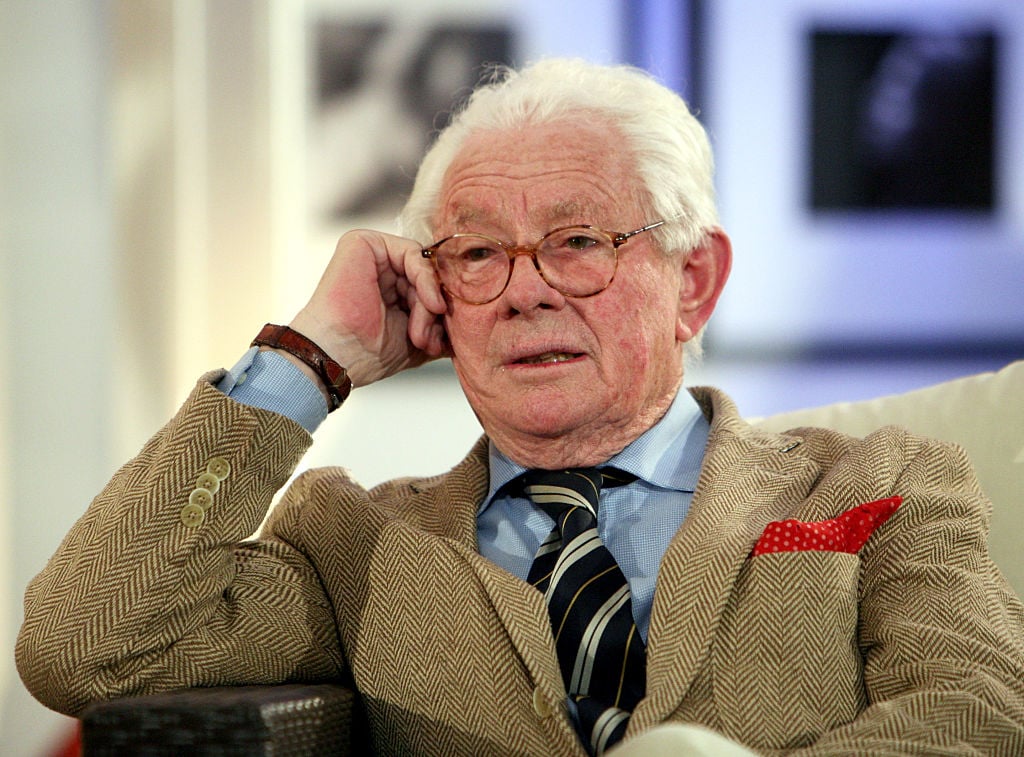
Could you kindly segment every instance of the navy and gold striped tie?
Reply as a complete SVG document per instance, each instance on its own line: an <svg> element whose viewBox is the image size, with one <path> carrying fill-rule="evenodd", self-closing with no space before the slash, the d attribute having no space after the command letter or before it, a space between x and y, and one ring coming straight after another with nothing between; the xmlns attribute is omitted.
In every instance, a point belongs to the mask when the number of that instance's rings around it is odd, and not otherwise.
<svg viewBox="0 0 1024 757"><path fill-rule="evenodd" d="M645 646L634 622L628 583L610 552L598 536L596 519L600 486L624 484L634 479L619 471L589 468L558 471L531 470L521 477L523 493L555 520L555 527L538 550L527 580L545 595L561 669L568 694L576 701L580 733L592 754L600 754L621 739L634 706L645 695Z"/></svg>

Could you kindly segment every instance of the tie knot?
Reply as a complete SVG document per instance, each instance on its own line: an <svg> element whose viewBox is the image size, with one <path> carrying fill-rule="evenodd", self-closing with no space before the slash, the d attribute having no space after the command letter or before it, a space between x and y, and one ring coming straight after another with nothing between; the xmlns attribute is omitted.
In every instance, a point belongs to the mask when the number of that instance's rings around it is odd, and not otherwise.
<svg viewBox="0 0 1024 757"><path fill-rule="evenodd" d="M614 486L628 483L636 477L612 468L599 469L595 468L575 468L558 470L529 470L520 477L521 491L537 505L549 513L555 512L562 513L574 507L583 507L596 519L598 509L599 495L602 486Z"/></svg>
<svg viewBox="0 0 1024 757"><path fill-rule="evenodd" d="M563 512L574 507L583 507L596 519L602 475L595 468L579 468L564 470L528 470L522 477L523 491L534 503L546 511Z"/></svg>

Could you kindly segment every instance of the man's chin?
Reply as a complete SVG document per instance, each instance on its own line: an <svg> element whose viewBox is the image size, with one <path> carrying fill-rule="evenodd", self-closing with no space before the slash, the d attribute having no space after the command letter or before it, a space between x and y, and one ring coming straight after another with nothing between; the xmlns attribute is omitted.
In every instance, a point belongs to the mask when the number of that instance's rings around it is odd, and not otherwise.
<svg viewBox="0 0 1024 757"><path fill-rule="evenodd" d="M549 440L573 433L599 417L600 413L582 401L586 396L578 391L560 391L554 388L524 392L521 397L507 396L494 407L491 418L495 425L501 425L516 433Z"/></svg>

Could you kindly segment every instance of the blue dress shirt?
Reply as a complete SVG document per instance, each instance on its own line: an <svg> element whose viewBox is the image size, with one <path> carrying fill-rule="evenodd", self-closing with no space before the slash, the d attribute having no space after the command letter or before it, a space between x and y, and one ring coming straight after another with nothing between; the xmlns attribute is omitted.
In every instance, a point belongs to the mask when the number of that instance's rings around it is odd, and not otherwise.
<svg viewBox="0 0 1024 757"><path fill-rule="evenodd" d="M280 354L252 347L222 379L216 387L233 399L248 405L279 413L295 421L312 434L326 418L328 413L326 400L320 389L292 362Z"/></svg>
<svg viewBox="0 0 1024 757"><path fill-rule="evenodd" d="M627 485L601 490L598 512L598 533L618 563L630 586L634 617L638 630L646 642L658 568L669 543L687 514L700 472L710 426L689 391L680 390L663 418L606 463L635 475L637 480ZM478 546L481 554L522 579L526 579L535 553L554 525L553 520L528 500L498 492L502 487L525 470L507 458L492 444L490 448L490 489L478 514Z"/></svg>

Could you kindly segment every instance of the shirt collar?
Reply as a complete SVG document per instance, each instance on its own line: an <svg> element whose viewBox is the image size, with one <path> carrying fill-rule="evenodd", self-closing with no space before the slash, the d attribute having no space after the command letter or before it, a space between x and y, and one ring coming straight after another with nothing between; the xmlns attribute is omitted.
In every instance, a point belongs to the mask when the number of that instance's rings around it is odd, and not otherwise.
<svg viewBox="0 0 1024 757"><path fill-rule="evenodd" d="M695 489L702 464L710 427L699 406L688 391L680 390L665 414L656 424L605 463L630 473L658 488L692 493ZM506 457L491 441L489 447L489 468L490 476L489 491L478 512L483 512L490 504L499 490L526 469Z"/></svg>

